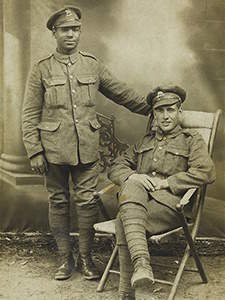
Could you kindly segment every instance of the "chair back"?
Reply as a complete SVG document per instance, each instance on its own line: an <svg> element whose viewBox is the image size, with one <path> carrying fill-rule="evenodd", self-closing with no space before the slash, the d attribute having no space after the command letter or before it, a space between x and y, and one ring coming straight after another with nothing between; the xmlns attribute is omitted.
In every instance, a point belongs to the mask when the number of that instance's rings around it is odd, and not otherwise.
<svg viewBox="0 0 225 300"><path fill-rule="evenodd" d="M212 156L213 148L215 137L216 132L220 115L221 115L221 110L217 110L215 113L211 113L198 111L183 111L182 116L181 124L183 128L189 128L197 130L202 136L204 140L208 146L208 148L210 156Z"/></svg>
<svg viewBox="0 0 225 300"><path fill-rule="evenodd" d="M183 128L187 128L194 129L200 133L208 146L208 150L211 157L212 156L218 124L221 113L221 110L217 110L215 113L211 113L198 111L183 111L182 116L181 124ZM194 203L193 210L194 224L192 233L193 237L197 234L203 209L206 191L207 185L205 184L199 189L198 189L193 198L194 201L191 203Z"/></svg>

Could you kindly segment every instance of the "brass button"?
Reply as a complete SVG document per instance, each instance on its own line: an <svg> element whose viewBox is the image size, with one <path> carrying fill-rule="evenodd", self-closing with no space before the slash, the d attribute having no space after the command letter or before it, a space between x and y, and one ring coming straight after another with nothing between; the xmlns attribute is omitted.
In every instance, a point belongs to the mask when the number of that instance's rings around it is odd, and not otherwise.
<svg viewBox="0 0 225 300"><path fill-rule="evenodd" d="M153 161L156 162L158 160L155 158L153 158Z"/></svg>
<svg viewBox="0 0 225 300"><path fill-rule="evenodd" d="M73 88L72 93L75 93L75 90Z"/></svg>
<svg viewBox="0 0 225 300"><path fill-rule="evenodd" d="M162 148L162 146L159 146L158 149L161 150Z"/></svg>
<svg viewBox="0 0 225 300"><path fill-rule="evenodd" d="M75 103L73 106L76 110L77 106Z"/></svg>
<svg viewBox="0 0 225 300"><path fill-rule="evenodd" d="M69 61L68 66L71 66L71 63Z"/></svg>
<svg viewBox="0 0 225 300"><path fill-rule="evenodd" d="M75 121L75 123L78 123L79 122L77 118Z"/></svg>
<svg viewBox="0 0 225 300"><path fill-rule="evenodd" d="M152 173L153 176L156 176L156 172L154 170Z"/></svg>

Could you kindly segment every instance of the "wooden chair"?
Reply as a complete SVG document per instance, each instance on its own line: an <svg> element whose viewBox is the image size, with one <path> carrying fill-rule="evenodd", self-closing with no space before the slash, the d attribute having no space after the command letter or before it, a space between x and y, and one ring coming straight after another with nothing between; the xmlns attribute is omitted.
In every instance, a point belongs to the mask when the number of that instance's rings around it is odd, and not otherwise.
<svg viewBox="0 0 225 300"><path fill-rule="evenodd" d="M182 226L170 231L150 237L150 241L157 242L157 243L163 238L180 231L183 230L186 246L183 256L177 269L176 275L173 281L169 281L158 279L154 281L164 284L170 285L171 288L168 300L174 299L178 285L184 270L187 271L198 272L200 275L203 283L207 283L207 277L200 259L195 246L195 241L199 226L205 199L206 189L206 184L199 189L193 188L187 191L176 208L181 220ZM218 125L219 118L221 114L221 110L218 110L214 113L196 111L184 111L183 114L182 127L196 129L203 137L208 146L209 154L212 156L215 137ZM102 292L110 273L119 274L119 271L111 269L118 253L118 248L117 244L114 248L97 288L97 292ZM115 219L95 224L94 227L97 232L115 235ZM194 216L191 224L188 224L184 214L184 209L186 205L188 205L193 197L195 197L193 209L193 214ZM96 194L96 197L100 197L106 193L110 193L115 184L110 184ZM192 254L197 268L189 268L185 267L188 259Z"/></svg>

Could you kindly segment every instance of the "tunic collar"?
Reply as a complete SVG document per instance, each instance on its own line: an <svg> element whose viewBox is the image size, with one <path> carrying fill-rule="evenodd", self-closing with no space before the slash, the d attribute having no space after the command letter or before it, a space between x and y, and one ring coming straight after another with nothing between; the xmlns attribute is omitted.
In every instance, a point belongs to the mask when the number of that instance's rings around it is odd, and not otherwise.
<svg viewBox="0 0 225 300"><path fill-rule="evenodd" d="M77 60L78 58L78 54L79 52L77 51L74 53L70 55L60 53L56 50L54 53L54 56L56 60L62 63L66 64L70 63L74 64Z"/></svg>

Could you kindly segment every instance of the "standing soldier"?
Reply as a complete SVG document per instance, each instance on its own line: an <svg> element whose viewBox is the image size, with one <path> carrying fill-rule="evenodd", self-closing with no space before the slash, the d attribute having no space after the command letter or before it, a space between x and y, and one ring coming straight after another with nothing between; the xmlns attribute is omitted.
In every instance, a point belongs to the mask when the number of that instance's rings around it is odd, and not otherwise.
<svg viewBox="0 0 225 300"><path fill-rule="evenodd" d="M215 172L214 165L208 153L207 147L202 137L195 130L183 129L180 125L180 119L182 111L181 105L187 94L181 87L171 87L158 87L146 97L153 108L154 128L138 144L132 147L122 156L115 161L110 171L109 176L112 181L122 187L119 196L119 210L116 229L117 242L119 246L120 274L120 284L119 291L121 300L130 300L135 299L134 293L136 288L136 300L150 299L148 286L155 281L150 263L150 258L146 236L146 231L152 235L178 227L181 222L176 212L176 205L188 188L198 187L206 183L212 183L215 179ZM185 212L191 217L191 211Z"/></svg>
<svg viewBox="0 0 225 300"><path fill-rule="evenodd" d="M98 208L93 193L96 188L99 170L98 165L99 131L100 125L97 120L95 107L96 92L99 91L108 98L134 112L148 115L149 107L145 103L145 99L112 76L105 66L94 56L82 51L77 51L81 32L81 12L79 8L72 6L67 6L54 13L47 22L47 27L54 35L57 45L56 52L37 62L31 71L27 84L23 109L22 123L24 143L30 160L32 170L39 174L45 174L47 190L49 194L49 221L51 230L56 240L61 260L60 265L55 275L55 279L60 280L66 279L71 276L74 265L69 236L70 229L69 204L69 176L71 176L77 209L79 228L79 250L78 267L86 279L94 279L99 277L99 273L92 261L90 251L94 236L93 224L97 222L98 214Z"/></svg>

